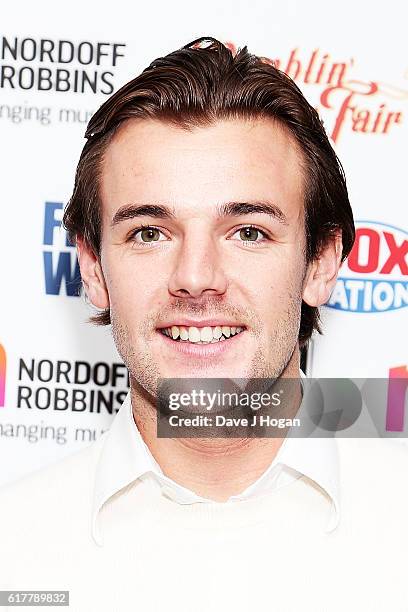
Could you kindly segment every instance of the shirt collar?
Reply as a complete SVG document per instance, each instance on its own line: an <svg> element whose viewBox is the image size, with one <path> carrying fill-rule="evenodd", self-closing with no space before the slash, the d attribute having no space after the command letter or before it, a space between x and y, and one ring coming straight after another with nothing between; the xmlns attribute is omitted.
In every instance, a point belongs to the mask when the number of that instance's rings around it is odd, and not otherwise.
<svg viewBox="0 0 408 612"><path fill-rule="evenodd" d="M92 515L92 535L97 543L101 545L101 538L97 521L99 512L104 504L116 493L146 473L155 470L154 462L133 419L132 406L129 392L105 437L96 468Z"/></svg>
<svg viewBox="0 0 408 612"><path fill-rule="evenodd" d="M92 535L97 545L103 545L97 518L102 506L115 494L137 479L150 472L165 481L170 481L163 474L160 467L154 459L135 424L129 392L104 439L96 469L92 513ZM242 499L248 496L271 471L278 465L286 466L313 481L328 495L332 502L332 511L327 530L332 531L338 525L340 513L339 478L339 461L336 441L332 438L293 438L287 436L270 466L262 476L248 488L243 496L234 496L235 499ZM192 494L196 501L209 502L177 484L181 497L181 503L192 503ZM300 372L304 398L306 377Z"/></svg>

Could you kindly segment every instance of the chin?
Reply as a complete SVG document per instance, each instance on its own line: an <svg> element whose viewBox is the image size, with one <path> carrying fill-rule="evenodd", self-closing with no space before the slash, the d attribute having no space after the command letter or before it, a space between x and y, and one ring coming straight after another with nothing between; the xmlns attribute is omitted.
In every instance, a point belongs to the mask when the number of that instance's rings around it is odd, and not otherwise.
<svg viewBox="0 0 408 612"><path fill-rule="evenodd" d="M231 365L225 364L220 365L197 363L192 362L188 366L184 365L176 366L169 369L169 367L164 367L159 371L163 372L162 378L246 378L248 375L248 368L241 364L238 368L236 363Z"/></svg>

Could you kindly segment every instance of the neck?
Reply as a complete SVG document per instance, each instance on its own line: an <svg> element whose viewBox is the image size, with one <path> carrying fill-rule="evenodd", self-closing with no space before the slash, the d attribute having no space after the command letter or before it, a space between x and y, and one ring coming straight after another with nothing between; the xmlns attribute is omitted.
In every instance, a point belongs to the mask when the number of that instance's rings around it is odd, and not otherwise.
<svg viewBox="0 0 408 612"><path fill-rule="evenodd" d="M203 497L219 502L226 501L229 497L239 494L259 478L272 462L283 442L284 437L241 438L237 439L227 438L157 438L156 408L136 382L131 380L131 392L134 420L148 448L166 476ZM298 347L294 352L290 361L282 374L281 378L299 379L299 369L300 357ZM296 412L301 402L301 388L293 397L293 414Z"/></svg>

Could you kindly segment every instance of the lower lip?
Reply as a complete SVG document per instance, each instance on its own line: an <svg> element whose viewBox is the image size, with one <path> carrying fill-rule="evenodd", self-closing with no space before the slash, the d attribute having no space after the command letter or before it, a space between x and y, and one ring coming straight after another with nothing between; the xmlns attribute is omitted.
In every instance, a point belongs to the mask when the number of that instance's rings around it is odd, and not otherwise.
<svg viewBox="0 0 408 612"><path fill-rule="evenodd" d="M197 344L184 341L176 341L171 339L160 332L157 332L167 345L180 353L188 356L201 357L215 357L234 347L245 332L245 330L225 340L216 343L202 344Z"/></svg>

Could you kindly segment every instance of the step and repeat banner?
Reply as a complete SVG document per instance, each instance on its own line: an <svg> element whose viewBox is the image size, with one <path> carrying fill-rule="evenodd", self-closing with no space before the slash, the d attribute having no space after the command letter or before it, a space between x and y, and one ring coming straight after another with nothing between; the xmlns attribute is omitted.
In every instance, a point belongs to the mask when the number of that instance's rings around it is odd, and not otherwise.
<svg viewBox="0 0 408 612"><path fill-rule="evenodd" d="M212 35L234 48L246 45L252 53L273 59L278 67L292 77L320 114L345 169L357 230L356 242L327 305L322 308L324 335L312 338L307 357L307 373L314 377L407 378L408 225L406 193L408 69L405 28L407 13L404 3L389 2L382 13L342 2L328 15L325 2L244 2L204 3L179 2L174 6L161 0L150 6L127 3L115 2L115 13L103 12L94 0L83 6L74 2L59 12L52 6L10 9L0 28L0 204L1 315L0 320L0 484L10 482L87 445L108 428L126 395L129 383L127 372L113 345L109 329L91 326L86 319L92 314L82 297L78 297L79 273L75 252L61 227L62 210L72 191L75 169L88 119L106 98L155 59L203 35Z"/></svg>

